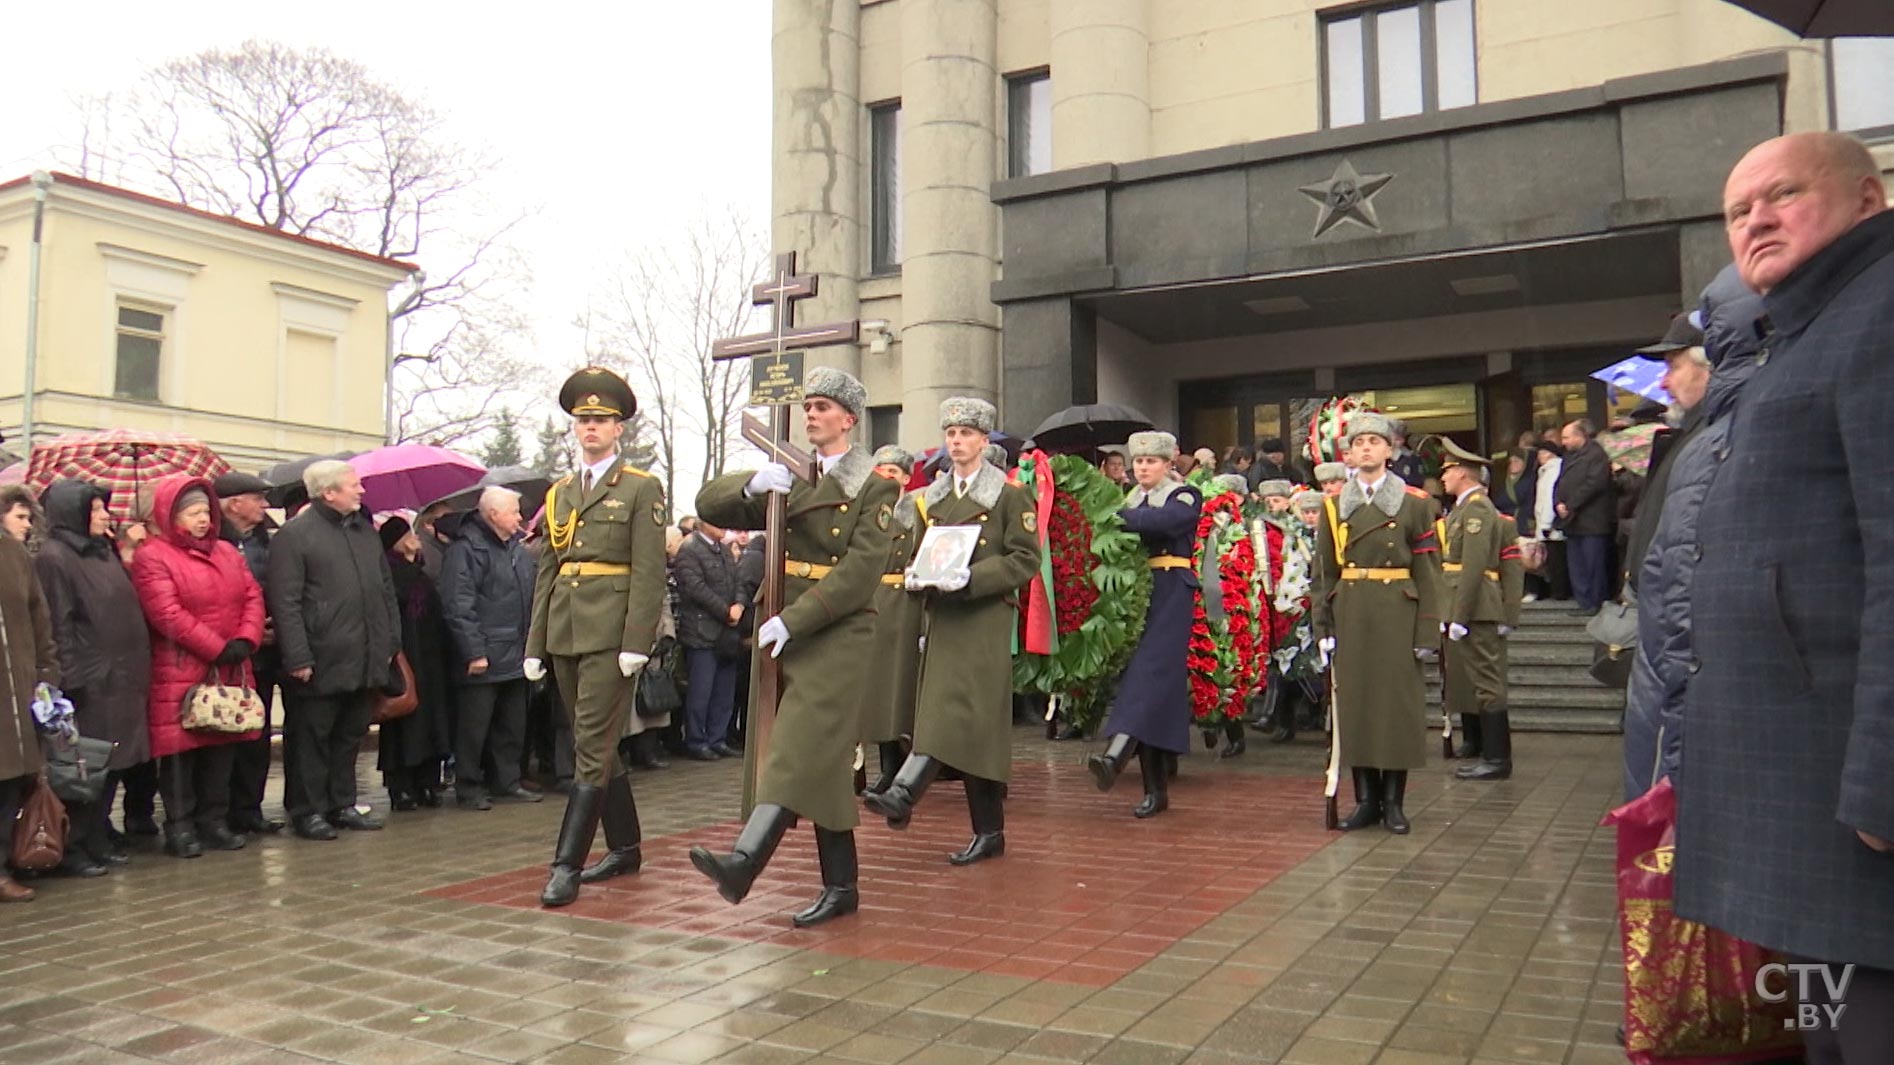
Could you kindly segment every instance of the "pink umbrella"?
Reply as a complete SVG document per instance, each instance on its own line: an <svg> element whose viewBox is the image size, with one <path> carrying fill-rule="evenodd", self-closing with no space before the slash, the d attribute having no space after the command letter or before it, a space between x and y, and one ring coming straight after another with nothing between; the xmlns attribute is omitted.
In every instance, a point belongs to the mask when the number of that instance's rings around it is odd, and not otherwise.
<svg viewBox="0 0 1894 1065"><path fill-rule="evenodd" d="M476 484L487 469L479 462L444 448L410 444L382 447L347 460L362 480L364 491L364 508L370 512L401 509L421 510L431 502Z"/></svg>

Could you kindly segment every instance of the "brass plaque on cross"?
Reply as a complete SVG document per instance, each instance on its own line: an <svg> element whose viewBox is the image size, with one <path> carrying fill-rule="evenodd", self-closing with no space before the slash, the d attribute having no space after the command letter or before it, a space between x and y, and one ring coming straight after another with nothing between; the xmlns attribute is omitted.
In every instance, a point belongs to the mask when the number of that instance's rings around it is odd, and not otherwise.
<svg viewBox="0 0 1894 1065"><path fill-rule="evenodd" d="M751 360L751 392L748 402L749 406L794 406L802 403L804 382L804 356L800 351L754 356Z"/></svg>

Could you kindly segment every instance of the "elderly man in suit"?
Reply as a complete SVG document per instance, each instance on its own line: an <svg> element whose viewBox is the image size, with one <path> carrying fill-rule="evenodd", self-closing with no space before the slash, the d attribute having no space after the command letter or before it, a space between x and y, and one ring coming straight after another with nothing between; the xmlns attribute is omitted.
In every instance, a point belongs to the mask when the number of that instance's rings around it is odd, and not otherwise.
<svg viewBox="0 0 1894 1065"><path fill-rule="evenodd" d="M1730 173L1724 195L1726 227L1743 282L1763 297L1762 348L1702 503L1692 598L1694 649L1677 792L1676 907L1678 914L1828 968L1829 980L1789 981L1806 1004L1847 1006L1837 1025L1804 1033L1811 1063L1885 1062L1894 1038L1894 451L1886 443L1887 414L1894 409L1894 219L1877 163L1859 142L1841 133L1802 133L1770 140L1751 150ZM1801 520L1759 523L1755 518L1794 497Z"/></svg>
<svg viewBox="0 0 1894 1065"><path fill-rule="evenodd" d="M1581 419L1569 423L1562 429L1562 441L1566 451L1555 489L1555 513L1567 544L1567 564L1578 615L1595 615L1609 594L1612 537L1616 527L1616 504L1610 460L1595 438L1595 428L1589 420Z"/></svg>
<svg viewBox="0 0 1894 1065"><path fill-rule="evenodd" d="M737 627L744 613L739 594L738 564L723 544L724 530L700 518L677 552L673 567L680 600L679 638L684 647L689 680L685 721L686 756L698 761L714 761L722 757L741 757L741 753L728 745L726 738L734 711L738 656L743 652Z"/></svg>

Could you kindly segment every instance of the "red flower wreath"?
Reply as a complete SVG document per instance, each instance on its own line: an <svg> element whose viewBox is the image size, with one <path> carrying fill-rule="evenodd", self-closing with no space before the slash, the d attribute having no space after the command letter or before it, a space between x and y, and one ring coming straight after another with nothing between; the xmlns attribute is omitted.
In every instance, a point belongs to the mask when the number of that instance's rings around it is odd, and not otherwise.
<svg viewBox="0 0 1894 1065"><path fill-rule="evenodd" d="M1068 491L1059 488L1054 495L1048 545L1052 568L1057 630L1060 636L1068 636L1079 631L1092 611L1099 595L1090 578L1092 527L1079 500Z"/></svg>
<svg viewBox="0 0 1894 1065"><path fill-rule="evenodd" d="M1228 492L1207 501L1197 528L1193 567L1201 574L1205 546L1217 525L1217 516L1227 514L1238 534L1224 543L1216 562L1225 618L1219 632L1214 630L1204 609L1201 590L1195 598L1187 658L1193 720L1205 729L1241 718L1263 675L1264 663L1257 653L1258 615L1254 582L1256 559L1253 541L1244 531L1240 494Z"/></svg>

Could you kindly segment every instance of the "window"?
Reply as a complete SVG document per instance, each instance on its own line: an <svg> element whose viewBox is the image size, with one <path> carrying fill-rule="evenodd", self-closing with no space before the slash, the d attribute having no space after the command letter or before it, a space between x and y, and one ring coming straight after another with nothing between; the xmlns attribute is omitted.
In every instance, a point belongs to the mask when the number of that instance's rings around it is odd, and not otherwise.
<svg viewBox="0 0 1894 1065"><path fill-rule="evenodd" d="M870 230L871 240L870 271L877 274L897 272L900 266L902 249L900 139L900 108L899 103L875 107L870 110Z"/></svg>
<svg viewBox="0 0 1894 1065"><path fill-rule="evenodd" d="M1894 137L1894 38L1837 38L1831 41L1830 64L1830 88L1834 128L1842 130Z"/></svg>
<svg viewBox="0 0 1894 1065"><path fill-rule="evenodd" d="M165 316L163 311L122 304L117 308L115 397L155 401L159 399L159 376L165 337Z"/></svg>
<svg viewBox="0 0 1894 1065"><path fill-rule="evenodd" d="M1050 76L1045 71L1010 78L1008 82L1008 131L1009 153L1008 178L1014 178L1047 172L1052 169L1051 114Z"/></svg>
<svg viewBox="0 0 1894 1065"><path fill-rule="evenodd" d="M1323 123L1332 128L1470 105L1477 101L1473 0L1419 0L1415 2L1349 13L1323 21L1322 55L1324 74Z"/></svg>

